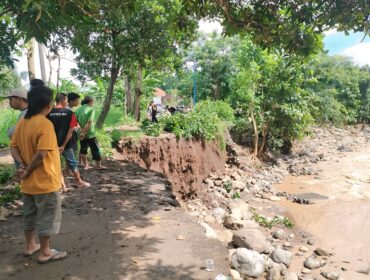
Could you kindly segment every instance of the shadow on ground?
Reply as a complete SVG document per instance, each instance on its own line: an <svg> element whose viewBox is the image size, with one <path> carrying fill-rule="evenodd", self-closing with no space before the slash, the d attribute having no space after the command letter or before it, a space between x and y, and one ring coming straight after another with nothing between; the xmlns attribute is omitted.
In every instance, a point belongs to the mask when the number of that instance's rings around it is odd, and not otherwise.
<svg viewBox="0 0 370 280"><path fill-rule="evenodd" d="M160 175L123 162L111 161L107 171L90 170L83 173L84 178L91 182L93 187L89 189L75 189L63 196L63 220L60 234L52 239L53 247L68 251L69 257L63 261L42 265L36 264L37 256L26 258L22 255L23 241L21 217L13 217L5 222L0 223L0 279L69 279L73 280L110 279L116 280L127 279L212 279L219 273L228 274L226 245L214 240L207 240L202 229L197 223L194 218L183 212L170 192L170 183ZM210 274L202 269L206 258L215 258L216 270ZM178 241L179 234L185 238Z"/></svg>

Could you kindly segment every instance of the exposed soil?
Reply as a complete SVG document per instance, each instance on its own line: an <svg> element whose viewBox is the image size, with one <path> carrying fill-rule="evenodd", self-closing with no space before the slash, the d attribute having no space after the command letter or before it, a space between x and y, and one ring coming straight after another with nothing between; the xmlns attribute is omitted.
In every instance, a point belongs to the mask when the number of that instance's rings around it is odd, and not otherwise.
<svg viewBox="0 0 370 280"><path fill-rule="evenodd" d="M53 246L67 251L70 255L66 260L44 265L37 264L36 260L37 256L26 258L22 255L24 242L21 217L11 217L6 221L0 223L0 279L14 279L19 280L28 279L68 279L72 280L113 279L142 279L146 280L179 279L213 279L219 273L227 274L229 269L226 244L206 238L204 231L195 218L183 211L170 191L170 184L162 175L142 169L134 165L116 161L105 162L110 168L106 171L89 170L83 173L83 177L94 185L89 189L75 189L63 196L63 215L61 233L52 239ZM214 259L216 271L208 272L204 271L205 259Z"/></svg>
<svg viewBox="0 0 370 280"><path fill-rule="evenodd" d="M117 149L119 153L116 157L126 161L135 163L142 167L165 175L171 183L172 187L172 192L181 199L195 198L203 192L202 181L212 172L218 171L223 172L226 159L226 153L219 150L217 143L202 142L193 140L176 139L175 135L169 134L165 134L157 138L151 137L142 138L139 143L135 143L129 138L125 138L120 141Z"/></svg>

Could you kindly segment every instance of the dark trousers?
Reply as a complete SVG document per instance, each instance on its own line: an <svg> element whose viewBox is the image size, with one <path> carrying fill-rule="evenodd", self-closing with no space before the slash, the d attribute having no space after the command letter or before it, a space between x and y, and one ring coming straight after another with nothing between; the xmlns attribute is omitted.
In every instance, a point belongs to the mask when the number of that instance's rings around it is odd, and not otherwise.
<svg viewBox="0 0 370 280"><path fill-rule="evenodd" d="M92 156L93 160L98 161L102 160L101 159L100 148L98 143L95 137L94 138L84 139L80 141L80 153L83 155L87 155L88 149L88 147L90 147L92 154Z"/></svg>

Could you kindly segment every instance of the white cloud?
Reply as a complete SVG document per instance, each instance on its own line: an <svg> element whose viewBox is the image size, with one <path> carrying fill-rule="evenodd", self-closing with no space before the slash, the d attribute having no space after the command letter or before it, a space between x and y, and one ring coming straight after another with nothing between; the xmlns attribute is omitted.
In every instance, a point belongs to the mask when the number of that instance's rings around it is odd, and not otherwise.
<svg viewBox="0 0 370 280"><path fill-rule="evenodd" d="M368 43L359 43L352 46L343 50L340 54L353 58L353 61L357 64L362 66L363 65L370 65L370 42L366 42Z"/></svg>
<svg viewBox="0 0 370 280"><path fill-rule="evenodd" d="M336 29L330 29L328 30L323 32L325 36L328 36L338 33Z"/></svg>

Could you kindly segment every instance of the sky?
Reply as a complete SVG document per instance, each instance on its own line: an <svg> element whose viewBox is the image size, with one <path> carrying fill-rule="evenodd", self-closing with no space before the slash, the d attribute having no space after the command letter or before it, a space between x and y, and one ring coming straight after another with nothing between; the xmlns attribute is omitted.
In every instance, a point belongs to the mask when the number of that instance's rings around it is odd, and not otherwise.
<svg viewBox="0 0 370 280"><path fill-rule="evenodd" d="M328 50L329 55L343 55L351 57L356 64L361 65L370 65L370 39L368 35L362 43L363 33L351 33L347 36L342 32L338 32L335 30L330 30L325 32L324 45L326 50ZM60 78L71 78L70 70L75 67L75 63L71 61L73 57L71 53L67 51L64 51L62 56L66 58L61 60L61 69ZM199 30L203 32L210 33L214 31L221 32L222 28L219 22L200 21ZM27 59L25 53L16 64L16 68L18 72L27 71ZM38 51L36 46L35 51L36 78L41 78L40 69L38 59ZM56 77L57 61L55 60L52 64L52 68L54 69L52 77L52 82L56 85ZM46 72L49 73L49 68L46 64ZM28 81L24 81L25 85Z"/></svg>

